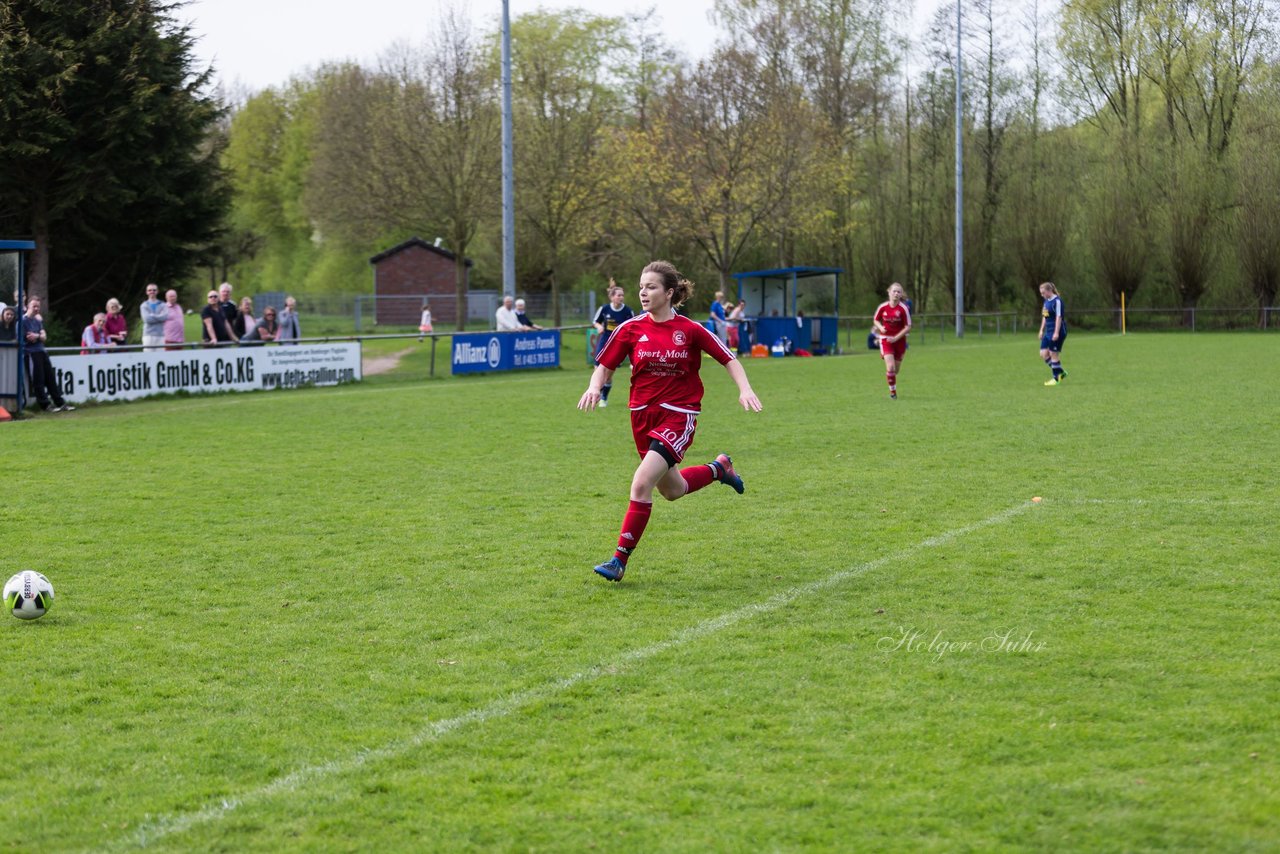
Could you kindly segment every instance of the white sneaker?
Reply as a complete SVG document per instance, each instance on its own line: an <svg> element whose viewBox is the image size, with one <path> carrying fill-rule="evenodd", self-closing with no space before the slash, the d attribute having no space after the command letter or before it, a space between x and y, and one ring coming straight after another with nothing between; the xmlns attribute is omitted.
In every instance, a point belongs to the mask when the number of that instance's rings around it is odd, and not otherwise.
<svg viewBox="0 0 1280 854"><path fill-rule="evenodd" d="M65 404L59 407L58 411L69 412L75 411L77 408L70 404Z"/></svg>
<svg viewBox="0 0 1280 854"><path fill-rule="evenodd" d="M601 399L601 400L598 405L601 409L607 407L607 400Z"/></svg>

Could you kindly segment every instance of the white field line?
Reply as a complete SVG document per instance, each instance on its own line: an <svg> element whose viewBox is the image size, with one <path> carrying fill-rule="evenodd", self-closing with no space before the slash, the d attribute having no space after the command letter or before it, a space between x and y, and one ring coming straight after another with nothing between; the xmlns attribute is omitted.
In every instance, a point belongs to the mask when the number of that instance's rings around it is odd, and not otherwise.
<svg viewBox="0 0 1280 854"><path fill-rule="evenodd" d="M943 546L972 532L1005 523L1035 506L1030 501L1014 505L980 521L936 535L894 553L791 588L762 601L749 604L683 629L665 640L623 653L609 662L596 665L569 676L500 698L488 704L448 719L429 722L412 735L377 748L366 749L349 756L302 768L240 795L211 804L198 811L148 818L136 832L105 847L109 851L143 846L201 825L216 823L239 808L303 790L308 784L359 769L377 761L399 756L425 744L440 740L456 730L505 717L532 703L562 694L578 685L615 674L627 666L642 663L664 653L700 640L753 617L774 612L801 598L838 585L886 565L907 559L922 551Z"/></svg>

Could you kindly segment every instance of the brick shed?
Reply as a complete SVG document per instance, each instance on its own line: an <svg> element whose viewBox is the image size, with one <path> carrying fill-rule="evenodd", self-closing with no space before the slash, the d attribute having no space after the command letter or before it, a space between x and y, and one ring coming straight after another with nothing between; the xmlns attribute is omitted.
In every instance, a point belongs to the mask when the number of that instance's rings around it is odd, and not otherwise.
<svg viewBox="0 0 1280 854"><path fill-rule="evenodd" d="M456 255L450 251L437 247L417 236L371 257L370 262L374 269L375 323L381 325L418 326L423 297L431 298L433 320L436 324L456 322L455 286ZM473 262L464 258L465 267L469 270Z"/></svg>

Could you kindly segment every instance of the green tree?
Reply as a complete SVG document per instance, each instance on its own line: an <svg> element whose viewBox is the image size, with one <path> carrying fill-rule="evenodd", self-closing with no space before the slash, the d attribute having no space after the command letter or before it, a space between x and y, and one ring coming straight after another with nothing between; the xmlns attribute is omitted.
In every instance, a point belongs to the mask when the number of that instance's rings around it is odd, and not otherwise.
<svg viewBox="0 0 1280 854"><path fill-rule="evenodd" d="M815 128L812 113L795 88L777 84L754 54L723 48L707 61L700 64L691 78L678 80L669 99L670 124L675 137L669 149L676 162L675 174L687 184L683 194L691 206L682 216L689 235L718 274L718 288L729 292L732 269L754 239L768 233L767 226L785 209L791 186L807 168Z"/></svg>
<svg viewBox="0 0 1280 854"><path fill-rule="evenodd" d="M457 330L466 329L468 276L464 259L483 219L498 212L500 164L500 115L496 79L459 14L450 12L442 20L427 51L405 53L389 65L395 85L389 119L390 145L395 162L409 172L402 186L416 188L444 226L449 248L456 256L455 281Z"/></svg>
<svg viewBox="0 0 1280 854"><path fill-rule="evenodd" d="M213 261L221 270L220 280L228 277L227 268L238 263L238 274L274 284L282 280L292 283L303 280L314 259L315 248L311 239L315 230L303 199L311 163L313 115L317 93L314 85L298 80L279 90L270 88L249 98L231 119L223 161L234 191L233 204L227 221L226 236L217 245ZM256 265L249 261L258 255Z"/></svg>
<svg viewBox="0 0 1280 854"><path fill-rule="evenodd" d="M1151 33L1146 20L1151 0L1078 0L1063 7L1058 43L1064 60L1064 96L1081 120L1095 128L1102 136L1097 168L1089 175L1092 184L1091 241L1102 276L1114 305L1118 305L1122 293L1131 298L1147 278L1152 259L1149 247L1156 190L1150 172L1151 147L1147 90Z"/></svg>
<svg viewBox="0 0 1280 854"><path fill-rule="evenodd" d="M177 4L146 0L103 0L93 3L68 3L55 0L15 0L0 5L0 180L0 231L30 234L38 244L29 271L28 288L65 316L89 313L111 295L133 297L147 280L173 280L182 277L197 261L201 247L215 237L228 201L213 134L221 106L206 92L210 72L195 70L191 34L172 17Z"/></svg>
<svg viewBox="0 0 1280 854"><path fill-rule="evenodd" d="M616 125L621 102L616 65L628 54L621 39L625 24L621 19L592 16L578 10L554 13L538 12L522 16L512 23L516 204L518 219L530 227L542 254L550 291L553 324L561 325L560 287L567 252L590 242L604 220L608 177L603 143L607 128Z"/></svg>
<svg viewBox="0 0 1280 854"><path fill-rule="evenodd" d="M1239 144L1234 150L1239 188L1239 203L1236 209L1235 232L1242 274L1259 307L1259 324L1266 321L1263 309L1275 306L1280 289L1280 192L1280 159L1275 155L1280 148L1280 66L1272 66L1243 121Z"/></svg>
<svg viewBox="0 0 1280 854"><path fill-rule="evenodd" d="M1046 47L1043 35L1043 17L1039 0L1031 0L1025 21L1025 31L1030 40L1027 84L1030 97L1015 133L1012 147L1013 165L1004 229L1021 283L1023 298L1039 303L1039 284L1059 278L1067 252L1067 237L1075 201L1060 189L1069 185L1070 165L1077 155L1064 144L1065 131L1047 129L1043 107L1051 84L1046 68Z"/></svg>

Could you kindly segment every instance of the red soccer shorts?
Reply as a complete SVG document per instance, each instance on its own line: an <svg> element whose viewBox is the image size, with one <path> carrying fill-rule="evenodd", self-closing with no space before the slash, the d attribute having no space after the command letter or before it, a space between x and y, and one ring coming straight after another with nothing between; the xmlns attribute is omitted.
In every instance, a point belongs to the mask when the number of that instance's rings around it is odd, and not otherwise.
<svg viewBox="0 0 1280 854"><path fill-rule="evenodd" d="M642 409L631 411L633 434L638 452L642 458L649 451L651 441L656 440L666 447L677 462L682 461L686 451L692 444L696 428L696 414L671 410L654 403Z"/></svg>
<svg viewBox="0 0 1280 854"><path fill-rule="evenodd" d="M901 361L905 353L907 345L907 341L905 337L891 344L887 337L881 337L879 341L882 357L889 355L893 355L896 361Z"/></svg>

